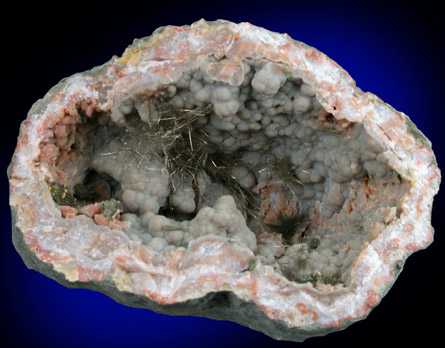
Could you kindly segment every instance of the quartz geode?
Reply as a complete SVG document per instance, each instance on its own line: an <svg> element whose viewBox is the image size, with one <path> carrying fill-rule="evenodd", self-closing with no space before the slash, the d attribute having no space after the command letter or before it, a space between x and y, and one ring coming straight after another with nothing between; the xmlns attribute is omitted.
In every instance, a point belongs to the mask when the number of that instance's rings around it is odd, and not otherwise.
<svg viewBox="0 0 445 348"><path fill-rule="evenodd" d="M101 291L121 303L169 314L204 316L235 321L278 339L297 341L338 330L366 316L392 286L408 255L432 243L431 208L441 175L429 142L404 113L398 112L372 94L360 91L347 73L321 52L288 37L246 23L236 24L225 21L207 22L202 20L190 26L160 28L150 37L136 41L120 57L92 70L64 79L33 106L21 127L18 144L9 169L11 207L13 219L13 243L27 265L69 287L81 287Z"/></svg>

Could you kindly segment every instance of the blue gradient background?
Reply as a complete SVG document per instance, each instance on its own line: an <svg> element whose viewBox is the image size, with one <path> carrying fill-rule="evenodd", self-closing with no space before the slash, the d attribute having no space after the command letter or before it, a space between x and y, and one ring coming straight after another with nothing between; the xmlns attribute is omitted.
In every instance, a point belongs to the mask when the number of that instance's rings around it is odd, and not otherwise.
<svg viewBox="0 0 445 348"><path fill-rule="evenodd" d="M3 46L8 50L2 54L7 64L2 67L7 89L3 94L1 137L1 210L2 222L1 245L1 304L0 347L205 347L237 347L254 346L291 347L299 344L273 340L262 334L230 322L188 317L173 317L120 305L104 295L87 290L68 289L34 271L27 269L11 243L11 223L8 202L8 186L5 172L13 152L20 125L32 104L41 97L62 78L104 63L114 55L120 55L133 39L150 35L159 26L189 24L201 18L212 20L222 18L236 22L247 21L272 31L285 32L295 39L317 48L339 63L356 81L361 90L373 92L398 110L405 112L432 142L439 165L444 164L443 103L444 96L443 47L444 42L439 9L425 2L405 4L349 3L318 1L274 1L263 3L211 1L204 3L157 1L156 5L146 2L137 5L125 0L125 6L109 2L104 8L94 3L59 3L49 6L38 6L15 4L4 14L13 21L4 29ZM443 279L443 221L438 213L445 208L443 195L438 195L434 203L433 224L436 230L435 241L427 250L415 254L409 258L401 275L393 288L366 320L356 323L346 330L320 338L309 339L303 345L307 347L338 346L420 343L424 345L434 341L440 333L434 314L443 309L441 288L437 283Z"/></svg>

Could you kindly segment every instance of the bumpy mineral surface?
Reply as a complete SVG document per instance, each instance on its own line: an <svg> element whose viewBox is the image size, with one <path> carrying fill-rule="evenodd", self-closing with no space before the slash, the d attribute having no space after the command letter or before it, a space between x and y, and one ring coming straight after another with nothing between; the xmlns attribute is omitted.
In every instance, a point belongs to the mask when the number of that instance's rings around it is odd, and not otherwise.
<svg viewBox="0 0 445 348"><path fill-rule="evenodd" d="M324 54L285 35L273 33L246 23L200 21L188 27L163 27L147 38L136 41L120 57L92 70L66 78L33 106L21 127L18 143L9 171L14 244L27 265L69 287L97 289L126 305L149 308L162 313L197 315L235 321L278 339L299 341L338 330L368 315L392 286L408 255L432 243L431 208L441 177L429 142L404 113L398 112L372 94L360 91L348 74Z"/></svg>

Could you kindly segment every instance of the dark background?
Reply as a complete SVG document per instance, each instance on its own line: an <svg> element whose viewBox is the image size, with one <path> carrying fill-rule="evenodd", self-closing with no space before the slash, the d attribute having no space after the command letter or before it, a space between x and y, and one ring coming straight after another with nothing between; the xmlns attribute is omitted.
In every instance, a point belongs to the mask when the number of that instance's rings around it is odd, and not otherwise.
<svg viewBox="0 0 445 348"><path fill-rule="evenodd" d="M272 31L285 32L295 39L317 48L339 63L355 79L361 90L373 92L398 110L405 112L432 142L439 166L444 164L445 144L443 133L444 69L442 10L426 1L384 4L363 2L347 3L320 1L277 1L248 3L242 1L174 2L158 0L135 3L131 1L109 2L101 5L97 2L60 2L49 5L29 5L18 1L2 8L2 74L6 79L1 96L2 103L1 126L1 213L2 219L1 248L0 347L108 347L234 347L259 346L281 347L356 346L390 344L401 346L406 344L439 345L443 320L443 237L444 219L440 218L440 211L445 208L444 195L437 195L433 210L433 225L436 231L434 243L425 251L418 252L409 258L402 273L390 292L365 320L352 325L347 330L308 340L302 344L275 341L264 335L230 322L188 317L172 317L118 304L104 295L87 290L68 289L38 273L27 269L12 246L6 168L14 150L19 128L32 104L63 78L104 63L114 55L120 55L133 39L148 36L159 26L190 24L202 18L209 20L226 19L235 22L247 21Z"/></svg>

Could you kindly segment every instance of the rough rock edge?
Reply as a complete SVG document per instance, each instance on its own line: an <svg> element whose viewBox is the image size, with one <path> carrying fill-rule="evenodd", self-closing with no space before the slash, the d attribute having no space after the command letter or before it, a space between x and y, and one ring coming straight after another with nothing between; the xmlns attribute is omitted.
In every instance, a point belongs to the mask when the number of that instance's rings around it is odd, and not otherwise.
<svg viewBox="0 0 445 348"><path fill-rule="evenodd" d="M261 319L257 322L261 324L272 322L266 326L260 325L255 328L277 339L285 339L299 341L311 336L322 335L344 328L368 315L371 309L377 305L395 281L406 258L415 251L426 248L432 241L433 230L429 228L430 239L420 244L416 243L412 248L404 250L400 258L390 267L394 269L390 274L390 279L385 279L383 286L372 288L380 290L373 294L372 299L362 315L353 319L343 318L337 322L338 326L322 327L317 325L309 326L304 326L304 329L289 328L282 320L272 320L252 302L246 302L239 299L233 294L225 296L229 298L223 315L219 310L209 308L207 313L200 309L198 314L217 319L224 319L235 320L243 325L252 327L252 321L240 316L237 310L232 308L231 303L244 303L251 310L258 312ZM128 293L129 301L122 297L128 297L120 295L125 292L119 292L115 286L106 284L114 284L110 278L101 282L96 281L84 282L71 282L65 279L64 275L52 269L50 265L38 259L28 247L24 241L22 231L16 227L16 209L11 206L13 218L13 236L14 244L28 266L56 280L63 285L70 287L78 287L94 289L105 293L119 302L138 307L139 300L134 300L135 296L147 304L142 306L159 312L171 314L178 314L174 306L178 306L178 311L182 310L189 315L194 315L195 301L199 302L208 299L205 303L214 301L211 296L217 297L216 301L222 302L214 293L208 294L200 299L188 301L176 305L160 305L143 296ZM355 90L354 94L359 100L367 102L365 106L374 105L386 107L385 113L391 111L395 113L405 121L407 134L411 135L417 146L417 150L421 145L431 150L431 144L416 127L412 127L412 123L405 114L398 112L375 96L369 93L364 93L355 86L348 74L347 83L352 83ZM412 189L417 190L428 187L428 196L432 197L437 192L440 176L437 167L437 176L428 183L421 184L417 181L421 178L425 181L425 172L415 177L410 178L404 169L399 166L396 170L412 183ZM43 99L36 102L29 112L29 116L43 116L44 112L40 115L36 115L45 109L48 103L52 100L52 96L67 87L67 82L72 78L65 78L57 85L51 89ZM101 66L86 72L73 75L88 76L100 75L111 64L121 65L123 60L114 58ZM153 35L145 39L137 40L130 48L134 49L142 43L143 46L158 36ZM212 23L203 22L210 26L231 23L224 21L217 21ZM25 121L21 126L20 136L24 136L26 132ZM165 27L155 30L154 34L162 33L170 27ZM189 309L183 309L182 304L194 307ZM342 68L328 58L328 60L344 72ZM426 214L427 208L422 213L423 219L427 218ZM305 47L309 46L294 40L298 44ZM376 130L372 129L373 136L377 137ZM437 166L435 159L430 165ZM201 21L192 25L198 25L204 23ZM326 100L322 103L332 104ZM427 153L430 157L435 155ZM235 313L235 317L229 315ZM367 122L362 119L363 123Z"/></svg>
<svg viewBox="0 0 445 348"><path fill-rule="evenodd" d="M228 320L261 332L277 340L285 340L301 342L310 337L321 336L346 328L353 323L363 318L358 318L342 322L342 327L327 327L322 330L317 326L303 330L288 327L284 321L271 319L253 303L242 300L230 291L212 292L203 297L174 304L166 305L161 305L151 300L147 297L118 289L112 279L108 278L101 281L92 280L87 282L66 280L65 274L56 271L50 264L40 261L24 241L22 231L16 227L16 208L11 207L12 223L12 241L15 248L28 268L36 271L54 280L65 287L87 289L100 292L111 298L122 305L153 310L157 313L179 316L187 316L204 317L217 320Z"/></svg>

